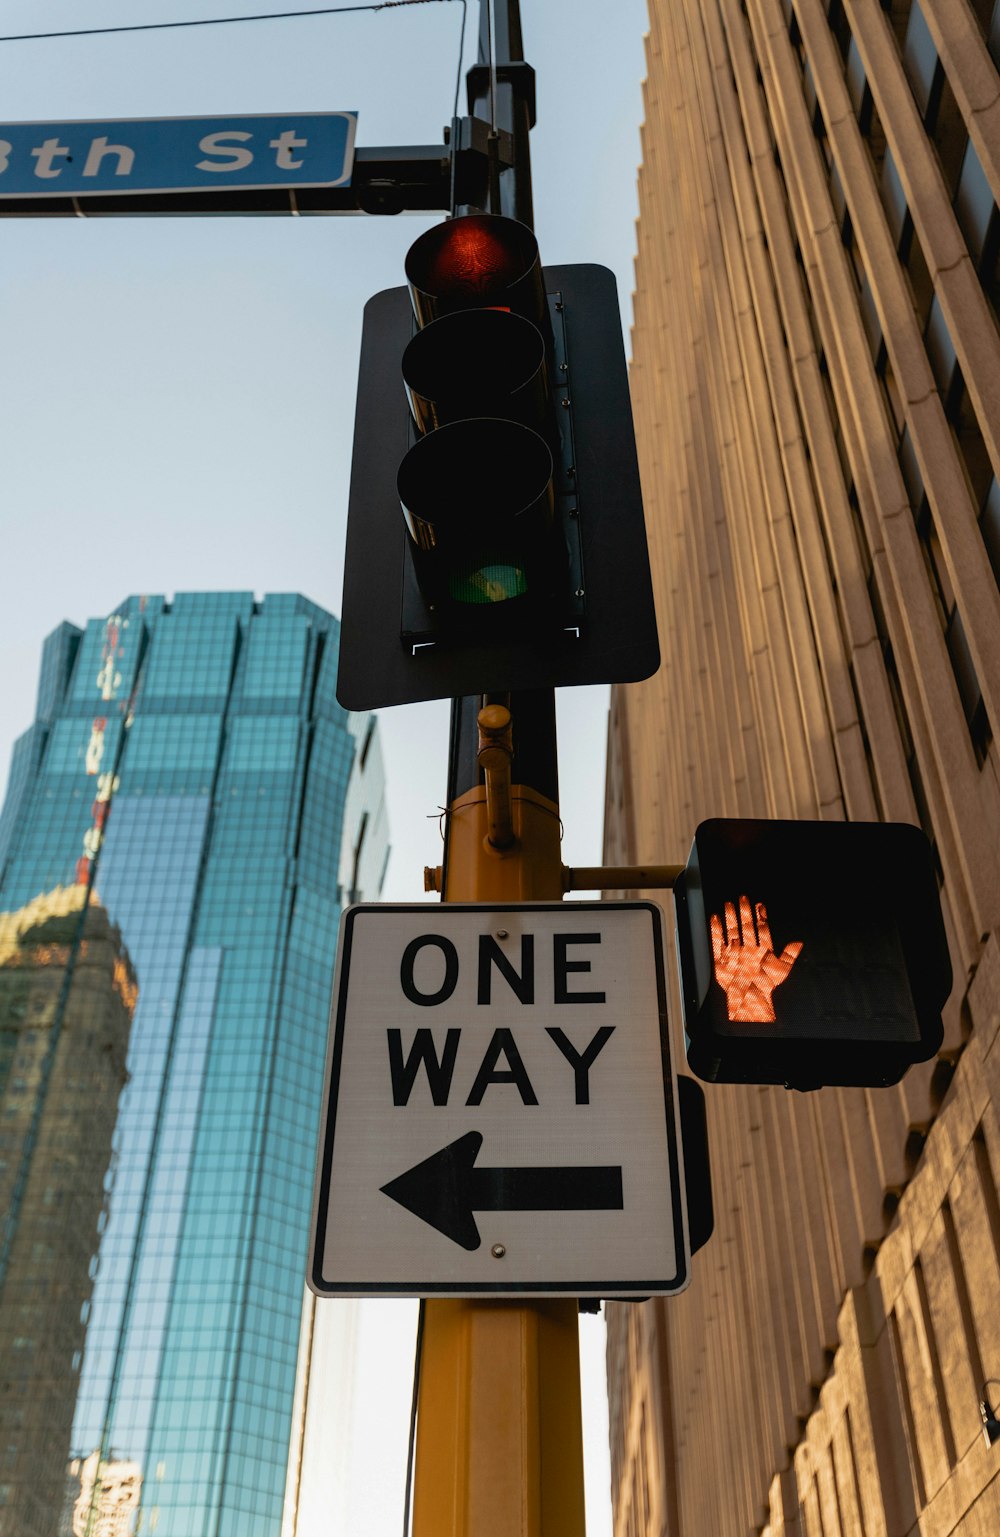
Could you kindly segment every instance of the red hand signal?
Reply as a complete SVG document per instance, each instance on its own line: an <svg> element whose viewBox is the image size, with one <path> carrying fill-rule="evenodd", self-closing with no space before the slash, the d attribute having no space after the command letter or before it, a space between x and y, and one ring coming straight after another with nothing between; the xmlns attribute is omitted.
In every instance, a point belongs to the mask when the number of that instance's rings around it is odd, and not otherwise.
<svg viewBox="0 0 1000 1537"><path fill-rule="evenodd" d="M776 1020L772 993L787 977L803 947L800 941L789 942L780 956L775 954L765 906L758 902L753 908L747 895L739 897L739 920L733 903L725 903L724 922L713 913L710 923L716 980L726 993L728 1017L733 1022L767 1023Z"/></svg>

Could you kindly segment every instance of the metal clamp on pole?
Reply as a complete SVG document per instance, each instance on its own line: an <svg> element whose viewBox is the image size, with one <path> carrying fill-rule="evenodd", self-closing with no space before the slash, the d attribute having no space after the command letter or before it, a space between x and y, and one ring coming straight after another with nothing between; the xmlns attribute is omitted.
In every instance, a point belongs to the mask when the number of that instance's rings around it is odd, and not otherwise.
<svg viewBox="0 0 1000 1537"><path fill-rule="evenodd" d="M508 849L515 841L512 813L511 788L511 769L513 757L512 722L510 710L500 705L487 705L480 710L477 717L479 732L477 759L485 774L487 809L487 840L492 848Z"/></svg>

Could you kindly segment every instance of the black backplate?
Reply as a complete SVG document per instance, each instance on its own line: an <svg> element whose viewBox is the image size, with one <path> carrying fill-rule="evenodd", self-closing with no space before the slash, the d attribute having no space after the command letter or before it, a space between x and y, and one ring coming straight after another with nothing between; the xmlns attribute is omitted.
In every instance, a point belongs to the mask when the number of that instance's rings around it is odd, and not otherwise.
<svg viewBox="0 0 1000 1537"><path fill-rule="evenodd" d="M659 652L625 360L615 282L610 270L590 264L545 268L546 290L562 302L569 368L556 396L570 395L585 595L584 616L578 634L561 630L473 644L440 643L415 647L400 636L407 536L396 490L396 471L410 443L410 424L399 360L413 328L407 288L386 289L369 300L364 318L349 509L337 696L345 708L357 710L486 692L640 680L657 671Z"/></svg>

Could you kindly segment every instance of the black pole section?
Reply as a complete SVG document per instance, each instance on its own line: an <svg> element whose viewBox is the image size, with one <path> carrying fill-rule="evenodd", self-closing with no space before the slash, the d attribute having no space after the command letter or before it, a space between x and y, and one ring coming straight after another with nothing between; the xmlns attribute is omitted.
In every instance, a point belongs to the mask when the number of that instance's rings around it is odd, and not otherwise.
<svg viewBox="0 0 1000 1537"><path fill-rule="evenodd" d="M514 165L500 172L500 213L533 227L533 208L530 168L529 134L533 121L534 78L524 59L519 0L498 0L494 8L493 47L494 70L490 70L490 0L480 0L480 20L477 69L470 72L468 83L469 112L512 135Z"/></svg>
<svg viewBox="0 0 1000 1537"><path fill-rule="evenodd" d="M513 137L514 165L500 171L501 213L533 226L529 138L533 108L533 75L524 60L519 0L496 0L493 34L494 66L491 71L489 49L491 0L480 0L479 61L468 77L470 111ZM558 781L554 689L511 693L508 700L512 715L514 755L512 782L527 785L558 804ZM478 713L484 698L472 696L452 701L447 800L449 805L460 795L480 784L483 777L478 765ZM446 835L445 862L447 866L448 844Z"/></svg>

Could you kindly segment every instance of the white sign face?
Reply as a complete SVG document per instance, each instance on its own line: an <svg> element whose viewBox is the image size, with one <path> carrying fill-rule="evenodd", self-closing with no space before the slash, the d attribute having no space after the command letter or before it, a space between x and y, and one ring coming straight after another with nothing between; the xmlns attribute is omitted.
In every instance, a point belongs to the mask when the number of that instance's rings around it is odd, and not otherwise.
<svg viewBox="0 0 1000 1537"><path fill-rule="evenodd" d="M674 1293L687 1285L689 1270L679 1132L666 1023L661 910L652 903L357 906L343 914L315 1197L310 1285L319 1295L590 1295L607 1297Z"/></svg>

